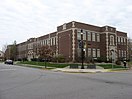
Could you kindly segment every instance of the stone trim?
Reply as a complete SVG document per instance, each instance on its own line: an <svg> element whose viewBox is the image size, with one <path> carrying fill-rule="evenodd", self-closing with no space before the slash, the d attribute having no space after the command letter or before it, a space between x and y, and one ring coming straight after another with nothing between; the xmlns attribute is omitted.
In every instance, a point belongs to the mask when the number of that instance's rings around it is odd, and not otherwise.
<svg viewBox="0 0 132 99"><path fill-rule="evenodd" d="M106 32L106 57L108 62L109 55L109 51L108 40L109 39L108 36L108 32Z"/></svg>
<svg viewBox="0 0 132 99"><path fill-rule="evenodd" d="M73 29L75 26L75 22L73 20L72 25Z"/></svg>
<svg viewBox="0 0 132 99"><path fill-rule="evenodd" d="M75 28L72 28L72 60L74 63L75 59Z"/></svg>

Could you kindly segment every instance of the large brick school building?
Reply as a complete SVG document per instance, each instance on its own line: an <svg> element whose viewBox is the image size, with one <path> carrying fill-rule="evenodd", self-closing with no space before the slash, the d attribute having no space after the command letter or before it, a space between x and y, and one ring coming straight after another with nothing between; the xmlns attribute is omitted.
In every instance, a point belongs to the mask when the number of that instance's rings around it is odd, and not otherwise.
<svg viewBox="0 0 132 99"><path fill-rule="evenodd" d="M38 57L37 53L38 47L47 45L53 50L55 55L61 54L62 55L66 58L67 61L74 62L78 61L81 54L81 50L79 47L79 43L82 38L81 37L81 32L83 32L83 40L85 43L84 47L85 55L85 60L94 59L105 58L108 62L113 56L114 60L121 59L126 59L127 57L127 33L116 30L116 27L106 26L99 27L101 26L96 26L84 23L77 22L75 21L71 21L73 22L66 23L57 27L57 31L46 35L41 36L37 38L31 38L24 42L17 44L17 59L21 59L25 58L29 59L36 58Z"/></svg>

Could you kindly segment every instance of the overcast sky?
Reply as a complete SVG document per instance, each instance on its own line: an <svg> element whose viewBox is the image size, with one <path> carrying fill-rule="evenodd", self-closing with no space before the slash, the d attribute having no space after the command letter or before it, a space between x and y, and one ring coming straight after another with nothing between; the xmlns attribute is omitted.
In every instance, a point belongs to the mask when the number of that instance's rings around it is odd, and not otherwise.
<svg viewBox="0 0 132 99"><path fill-rule="evenodd" d="M16 39L17 43L19 43L25 41L29 38L33 37L37 37L56 31L57 26L71 21L75 21L87 23L89 24L101 26L108 25L112 26L117 28L117 30L123 31L128 33L128 36L132 38L132 33L131 35L132 27L132 0L0 0L0 50L2 49L3 45L8 44L12 44Z"/></svg>

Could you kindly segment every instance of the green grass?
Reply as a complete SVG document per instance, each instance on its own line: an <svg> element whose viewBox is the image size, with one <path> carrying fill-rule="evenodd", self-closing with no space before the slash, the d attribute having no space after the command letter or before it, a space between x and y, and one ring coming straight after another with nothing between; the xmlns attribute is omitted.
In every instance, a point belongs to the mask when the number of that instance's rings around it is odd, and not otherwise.
<svg viewBox="0 0 132 99"><path fill-rule="evenodd" d="M18 62L18 64L26 64L40 66L45 66L46 64L46 67L52 67L59 68L63 68L69 65L67 64L58 64L56 63L57 64L53 63L45 62L47 63L43 62L39 62L29 61L26 61L22 62Z"/></svg>
<svg viewBox="0 0 132 99"><path fill-rule="evenodd" d="M115 63L112 67L112 64L100 64L97 66L100 66L104 68L105 69L111 69L113 66L114 70L116 68L124 68L124 67L119 65L115 65Z"/></svg>
<svg viewBox="0 0 132 99"><path fill-rule="evenodd" d="M69 66L70 64L64 64L64 63L49 63L49 62L46 62L46 63L45 62L24 61L24 62L18 62L17 64L29 64L29 65L34 65L34 66L30 66L30 67L34 67L34 68L45 68L45 64L48 69L48 67L51 67L51 68L63 68ZM98 66L103 67L104 69L112 69L112 64L98 64ZM124 68L125 69L124 66L119 66L119 65L113 65L113 69L118 69L118 68L122 68L123 69ZM39 66L44 66L44 67L39 67ZM76 64L72 64L72 65L76 65ZM79 64L78 64L79 65ZM35 65L36 65L36 66Z"/></svg>

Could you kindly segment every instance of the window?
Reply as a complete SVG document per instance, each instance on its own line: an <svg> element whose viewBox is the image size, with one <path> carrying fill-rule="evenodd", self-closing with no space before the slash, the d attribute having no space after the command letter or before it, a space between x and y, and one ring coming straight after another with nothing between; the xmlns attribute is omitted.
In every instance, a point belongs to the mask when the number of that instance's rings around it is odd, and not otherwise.
<svg viewBox="0 0 132 99"><path fill-rule="evenodd" d="M123 43L124 41L124 45L126 45L126 38L124 38Z"/></svg>
<svg viewBox="0 0 132 99"><path fill-rule="evenodd" d="M91 55L91 48L88 48L88 57L92 56Z"/></svg>
<svg viewBox="0 0 132 99"><path fill-rule="evenodd" d="M51 40L47 39L47 45L49 45L49 41Z"/></svg>
<svg viewBox="0 0 132 99"><path fill-rule="evenodd" d="M55 45L54 44L54 37L52 37L51 40L51 46Z"/></svg>
<svg viewBox="0 0 132 99"><path fill-rule="evenodd" d="M121 53L120 49L118 52L118 56L121 57L120 51Z"/></svg>
<svg viewBox="0 0 132 99"><path fill-rule="evenodd" d="M126 57L126 51L124 51L124 57Z"/></svg>
<svg viewBox="0 0 132 99"><path fill-rule="evenodd" d="M50 44L52 47L52 37L50 40Z"/></svg>
<svg viewBox="0 0 132 99"><path fill-rule="evenodd" d="M43 41L41 39L41 46L43 46Z"/></svg>
<svg viewBox="0 0 132 99"><path fill-rule="evenodd" d="M55 38L53 36L52 41L52 45L56 45L54 43L55 41L54 40Z"/></svg>
<svg viewBox="0 0 132 99"><path fill-rule="evenodd" d="M89 37L87 37L88 41L91 41L91 32L87 32L87 36Z"/></svg>
<svg viewBox="0 0 132 99"><path fill-rule="evenodd" d="M118 37L118 44L120 44L120 37Z"/></svg>
<svg viewBox="0 0 132 99"><path fill-rule="evenodd" d="M124 57L124 51L122 49L122 57Z"/></svg>
<svg viewBox="0 0 132 99"><path fill-rule="evenodd" d="M92 41L95 41L95 33L92 32Z"/></svg>
<svg viewBox="0 0 132 99"><path fill-rule="evenodd" d="M66 24L63 24L63 30L67 29L66 28Z"/></svg>
<svg viewBox="0 0 132 99"><path fill-rule="evenodd" d="M47 40L45 40L45 45L47 45Z"/></svg>
<svg viewBox="0 0 132 99"><path fill-rule="evenodd" d="M45 45L45 41L43 39L43 47Z"/></svg>
<svg viewBox="0 0 132 99"><path fill-rule="evenodd" d="M97 57L100 57L100 49L97 49Z"/></svg>
<svg viewBox="0 0 132 99"><path fill-rule="evenodd" d="M44 41L44 46L45 44L45 39Z"/></svg>
<svg viewBox="0 0 132 99"><path fill-rule="evenodd" d="M86 40L86 31L83 31L83 40Z"/></svg>
<svg viewBox="0 0 132 99"><path fill-rule="evenodd" d="M97 42L100 42L100 35L101 34L97 33Z"/></svg>
<svg viewBox="0 0 132 99"><path fill-rule="evenodd" d="M123 44L123 38L121 36L121 44Z"/></svg>
<svg viewBox="0 0 132 99"><path fill-rule="evenodd" d="M77 34L77 39L80 40L81 40L81 33L79 31Z"/></svg>
<svg viewBox="0 0 132 99"><path fill-rule="evenodd" d="M56 37L54 37L54 42L53 42L55 46L56 44Z"/></svg>
<svg viewBox="0 0 132 99"><path fill-rule="evenodd" d="M96 57L96 49L93 49L93 57Z"/></svg>
<svg viewBox="0 0 132 99"><path fill-rule="evenodd" d="M81 32L83 32L83 40L86 40L86 31L84 30L78 30L77 37L78 40L81 40Z"/></svg>
<svg viewBox="0 0 132 99"><path fill-rule="evenodd" d="M112 34L110 37L110 45L114 45L114 36Z"/></svg>

